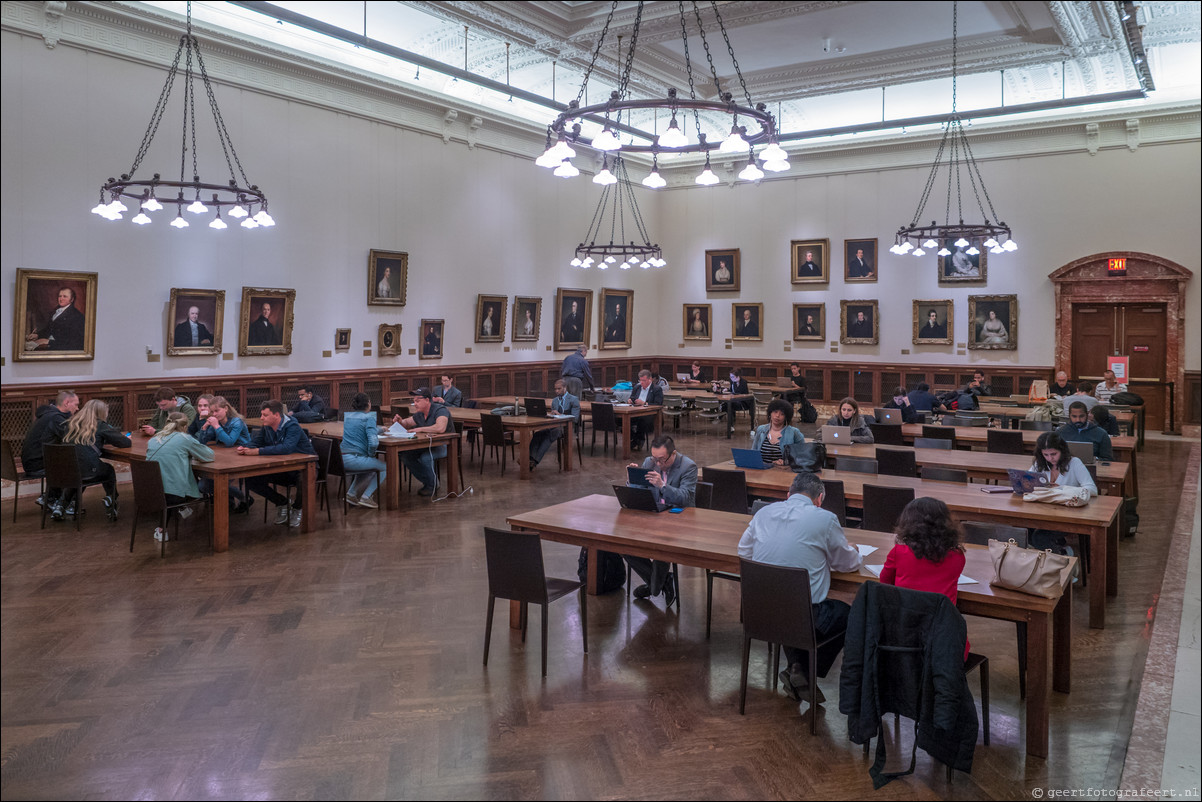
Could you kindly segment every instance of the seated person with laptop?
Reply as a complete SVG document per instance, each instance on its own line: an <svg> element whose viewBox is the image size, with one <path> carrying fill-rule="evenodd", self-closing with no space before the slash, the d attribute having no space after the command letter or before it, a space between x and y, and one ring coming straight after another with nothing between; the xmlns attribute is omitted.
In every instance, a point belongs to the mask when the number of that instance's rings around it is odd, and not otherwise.
<svg viewBox="0 0 1202 802"><path fill-rule="evenodd" d="M1093 454L1096 460L1113 461L1112 445L1110 435L1092 420L1086 403L1074 400L1068 407L1069 422L1056 430L1057 434L1067 442L1087 442L1093 444ZM1074 399L1078 396L1069 396Z"/></svg>
<svg viewBox="0 0 1202 802"><path fill-rule="evenodd" d="M783 450L785 446L804 442L804 436L797 428L792 426L793 405L783 399L777 398L768 403L767 411L768 423L761 425L756 429L751 449L760 454L764 463L772 465L785 465Z"/></svg>
<svg viewBox="0 0 1202 802"><path fill-rule="evenodd" d="M662 434L652 439L651 454L640 466L647 470L646 479L656 503L661 507L690 507L695 505L698 467L692 459L676 451L673 437ZM623 555L630 568L644 580L644 584L634 589L634 598L643 599L664 593L668 607L675 603L676 589L669 581L670 564L641 557ZM631 463L630 467L641 467Z"/></svg>
<svg viewBox="0 0 1202 802"><path fill-rule="evenodd" d="M557 379L554 386L556 395L551 404L551 413L557 416L569 415L573 417L576 425L580 425L581 415L581 409L579 399L567 392L566 382L562 379ZM534 469L554 443L563 436L563 430L560 426L534 432L531 439L530 455L530 470ZM527 399L528 408L529 402L534 399Z"/></svg>
<svg viewBox="0 0 1202 802"><path fill-rule="evenodd" d="M630 401L634 406L654 406L663 404L663 389L652 381L652 374L650 370L644 369L638 373L638 382L631 394ZM645 416L630 419L631 426L632 448L641 449L647 434L653 431L655 425L654 418Z"/></svg>
<svg viewBox="0 0 1202 802"><path fill-rule="evenodd" d="M821 441L829 445L849 442L856 443L874 443L874 437L868 423L873 420L870 416L866 418L860 414L858 403L852 398L846 397L840 403L839 410L820 430Z"/></svg>

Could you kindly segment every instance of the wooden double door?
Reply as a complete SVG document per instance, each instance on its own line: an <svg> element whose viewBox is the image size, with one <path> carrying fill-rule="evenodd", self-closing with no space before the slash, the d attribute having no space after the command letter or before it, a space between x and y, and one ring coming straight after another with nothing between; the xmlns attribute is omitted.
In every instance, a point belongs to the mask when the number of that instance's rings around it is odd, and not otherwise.
<svg viewBox="0 0 1202 802"><path fill-rule="evenodd" d="M1100 381L1109 356L1120 355L1129 357L1129 389L1144 398L1148 430L1163 428L1166 407L1167 306L1163 303L1074 303L1073 310L1072 376L1082 380Z"/></svg>

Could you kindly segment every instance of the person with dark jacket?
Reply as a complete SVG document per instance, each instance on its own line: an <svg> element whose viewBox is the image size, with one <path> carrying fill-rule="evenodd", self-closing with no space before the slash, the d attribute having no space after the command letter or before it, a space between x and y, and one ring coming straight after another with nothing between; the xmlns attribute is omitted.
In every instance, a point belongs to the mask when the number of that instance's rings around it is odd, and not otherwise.
<svg viewBox="0 0 1202 802"><path fill-rule="evenodd" d="M62 436L62 443L74 445L84 484L102 484L106 494L103 500L109 520L116 520L118 512L116 475L112 465L101 460L104 445L127 448L132 445L130 440L107 422L108 406L104 402L94 399L87 402L80 411L71 417ZM76 488L66 488L52 509L51 516L53 520L60 521L67 515L72 514L76 501Z"/></svg>
<svg viewBox="0 0 1202 802"><path fill-rule="evenodd" d="M271 399L261 404L260 413L263 426L253 433L250 447L240 446L236 448L237 453L248 456L263 455L316 454L315 450L306 432L294 418L285 414L283 404L278 400ZM247 477L245 483L247 492L256 494L277 505L276 523L299 528L302 518L303 493L298 493L290 508L289 498L275 490L272 485L295 486L300 480L300 471L293 471L266 475Z"/></svg>
<svg viewBox="0 0 1202 802"><path fill-rule="evenodd" d="M900 411L903 424L914 423L919 423L922 419L922 415L912 404L903 386L897 386L894 391L892 399L883 406L887 409L895 409Z"/></svg>
<svg viewBox="0 0 1202 802"><path fill-rule="evenodd" d="M43 449L45 445L59 442L70 418L79 409L79 398L72 390L62 390L57 395L54 403L41 406L37 409L34 423L27 432L22 445L21 457L22 469L29 476L36 478L44 475ZM55 488L48 488L42 497L37 498L37 504L53 504L59 496L59 490Z"/></svg>
<svg viewBox="0 0 1202 802"><path fill-rule="evenodd" d="M325 401L313 391L311 386L297 390L298 400L292 411L294 418L301 423L312 423L324 420L327 407Z"/></svg>
<svg viewBox="0 0 1202 802"><path fill-rule="evenodd" d="M1098 460L1109 461L1113 460L1113 454L1110 436L1106 431L1091 420L1089 411L1085 403L1074 401L1068 406L1069 422L1055 431L1067 442L1088 442L1093 444L1094 457Z"/></svg>
<svg viewBox="0 0 1202 802"><path fill-rule="evenodd" d="M639 372L638 383L631 393L630 402L635 406L654 406L663 404L663 389L652 381L652 375L650 370L644 369ZM647 434L654 430L654 417L639 417L630 419L631 427L632 448L641 449Z"/></svg>
<svg viewBox="0 0 1202 802"><path fill-rule="evenodd" d="M930 411L940 413L947 412L946 408L930 390L930 385L925 382L919 382L914 389L907 396L911 406L916 410L920 412Z"/></svg>
<svg viewBox="0 0 1202 802"><path fill-rule="evenodd" d="M963 667L967 632L963 617L944 594L910 590L876 582L866 582L860 589L848 615L840 680L839 711L848 716L848 737L855 744L863 744L880 735L881 716L892 711L918 722L914 744L935 759L958 770L970 772L978 733L977 712ZM869 770L875 789L914 770L885 774L885 738L878 737L875 762ZM884 650L881 646L900 647L906 651Z"/></svg>
<svg viewBox="0 0 1202 802"><path fill-rule="evenodd" d="M1117 418L1110 414L1109 410L1103 405L1097 405L1089 412L1095 424L1106 432L1111 437L1119 436L1119 424Z"/></svg>

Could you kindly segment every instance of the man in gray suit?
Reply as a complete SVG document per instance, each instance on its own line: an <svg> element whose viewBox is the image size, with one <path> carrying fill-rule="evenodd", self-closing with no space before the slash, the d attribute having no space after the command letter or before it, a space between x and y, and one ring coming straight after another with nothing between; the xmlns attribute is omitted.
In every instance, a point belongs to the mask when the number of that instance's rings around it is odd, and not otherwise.
<svg viewBox="0 0 1202 802"><path fill-rule="evenodd" d="M651 441L651 455L645 459L641 467L649 470L647 480L658 504L673 507L694 507L698 469L696 463L688 457L676 451L673 438L667 435L659 435ZM633 590L634 598L643 599L664 593L667 606L671 606L675 601L677 590L669 579L670 563L660 561L652 561L647 558L623 555L630 568L646 582ZM640 467L631 462L630 467Z"/></svg>

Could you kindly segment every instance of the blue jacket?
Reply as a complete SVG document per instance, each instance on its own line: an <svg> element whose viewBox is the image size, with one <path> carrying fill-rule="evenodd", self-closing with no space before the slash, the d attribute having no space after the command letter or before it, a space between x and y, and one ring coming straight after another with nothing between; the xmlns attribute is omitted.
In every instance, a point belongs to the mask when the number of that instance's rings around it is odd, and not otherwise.
<svg viewBox="0 0 1202 802"><path fill-rule="evenodd" d="M594 390L594 381L589 363L580 353L575 352L568 355L564 360L562 364L560 373L561 377L576 377L581 379L584 386Z"/></svg>
<svg viewBox="0 0 1202 802"><path fill-rule="evenodd" d="M340 448L342 454L374 458L379 445L378 432L375 413L368 411L351 411L344 414L343 433Z"/></svg>
<svg viewBox="0 0 1202 802"><path fill-rule="evenodd" d="M1065 424L1055 431L1064 439L1070 442L1092 442L1095 459L1106 461L1113 461L1113 456L1111 440L1109 434L1090 420L1084 429L1079 429L1072 423Z"/></svg>
<svg viewBox="0 0 1202 802"><path fill-rule="evenodd" d="M249 446L251 442L251 437L245 422L240 418L230 418L217 429L209 428L199 429L196 436L200 443L205 444L212 442L216 442L224 447Z"/></svg>
<svg viewBox="0 0 1202 802"><path fill-rule="evenodd" d="M783 451L784 446L792 444L804 442L804 436L799 429L790 425L786 425L783 429L779 443ZM767 437L770 426L770 424L762 424L756 429L752 445L753 450L759 451Z"/></svg>
<svg viewBox="0 0 1202 802"><path fill-rule="evenodd" d="M285 415L278 430L266 425L258 429L251 438L251 447L258 448L261 455L284 455L298 453L315 455L315 450L306 432L294 418Z"/></svg>

